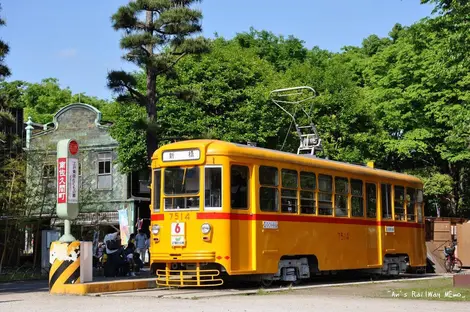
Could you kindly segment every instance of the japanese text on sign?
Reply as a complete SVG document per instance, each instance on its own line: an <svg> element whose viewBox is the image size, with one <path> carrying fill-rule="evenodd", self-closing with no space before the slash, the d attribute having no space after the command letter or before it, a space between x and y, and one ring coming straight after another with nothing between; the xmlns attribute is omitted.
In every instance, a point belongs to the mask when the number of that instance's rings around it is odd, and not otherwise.
<svg viewBox="0 0 470 312"><path fill-rule="evenodd" d="M193 160L198 160L200 157L200 151L197 149L192 149L190 150L169 151L167 151L163 152L162 159L164 161L174 161Z"/></svg>
<svg viewBox="0 0 470 312"><path fill-rule="evenodd" d="M66 203L67 197L66 199L67 193L66 195L67 183L67 169L66 158L58 158L57 183L58 190L57 195L57 202L60 203Z"/></svg>
<svg viewBox="0 0 470 312"><path fill-rule="evenodd" d="M71 203L77 203L78 201L78 160L73 158L69 159L69 173L68 198L68 202Z"/></svg>

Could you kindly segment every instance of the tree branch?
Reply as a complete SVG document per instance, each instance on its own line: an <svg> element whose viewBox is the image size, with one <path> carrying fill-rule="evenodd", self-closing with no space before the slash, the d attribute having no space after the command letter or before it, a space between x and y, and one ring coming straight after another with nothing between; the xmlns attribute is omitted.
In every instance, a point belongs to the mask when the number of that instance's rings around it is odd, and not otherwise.
<svg viewBox="0 0 470 312"><path fill-rule="evenodd" d="M139 105L144 106L142 100L145 98L144 95L130 86L126 84L124 84L124 86L132 97L136 100Z"/></svg>
<svg viewBox="0 0 470 312"><path fill-rule="evenodd" d="M183 53L179 55L177 59L168 67L168 69L172 69L178 62L181 59L188 53L184 52Z"/></svg>
<svg viewBox="0 0 470 312"><path fill-rule="evenodd" d="M144 46L140 46L140 47L144 52L145 54L146 52L147 57L149 57L153 54L151 52L147 50Z"/></svg>

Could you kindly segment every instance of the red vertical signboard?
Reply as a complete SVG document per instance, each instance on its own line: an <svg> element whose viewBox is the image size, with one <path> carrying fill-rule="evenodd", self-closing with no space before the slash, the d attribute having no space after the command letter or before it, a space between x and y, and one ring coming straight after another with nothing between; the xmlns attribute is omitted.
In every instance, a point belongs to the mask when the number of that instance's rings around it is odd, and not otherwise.
<svg viewBox="0 0 470 312"><path fill-rule="evenodd" d="M58 158L58 162L57 169L58 167L57 176L57 183L58 191L57 202L60 203L66 203L67 197L66 191L67 189L67 158L63 157L62 158Z"/></svg>

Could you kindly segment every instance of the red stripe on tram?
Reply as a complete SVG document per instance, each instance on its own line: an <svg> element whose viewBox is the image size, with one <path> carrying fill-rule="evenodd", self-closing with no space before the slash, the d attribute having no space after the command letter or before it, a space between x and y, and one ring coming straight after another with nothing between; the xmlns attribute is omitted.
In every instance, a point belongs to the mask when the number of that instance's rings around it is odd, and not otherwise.
<svg viewBox="0 0 470 312"><path fill-rule="evenodd" d="M299 222L323 223L336 224L368 225L371 226L395 226L400 227L423 228L424 224L409 222L385 221L380 221L372 220L336 217L307 216L291 215L280 215L258 214L244 214L230 213L208 212L197 212L197 219L224 220L246 220L269 221Z"/></svg>

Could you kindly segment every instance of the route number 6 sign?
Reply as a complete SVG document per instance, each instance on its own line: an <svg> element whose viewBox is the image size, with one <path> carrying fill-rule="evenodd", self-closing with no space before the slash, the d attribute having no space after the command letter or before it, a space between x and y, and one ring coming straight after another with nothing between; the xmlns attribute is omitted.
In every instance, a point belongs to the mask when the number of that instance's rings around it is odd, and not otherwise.
<svg viewBox="0 0 470 312"><path fill-rule="evenodd" d="M171 224L171 245L174 246L185 246L185 223L183 222L176 222Z"/></svg>

